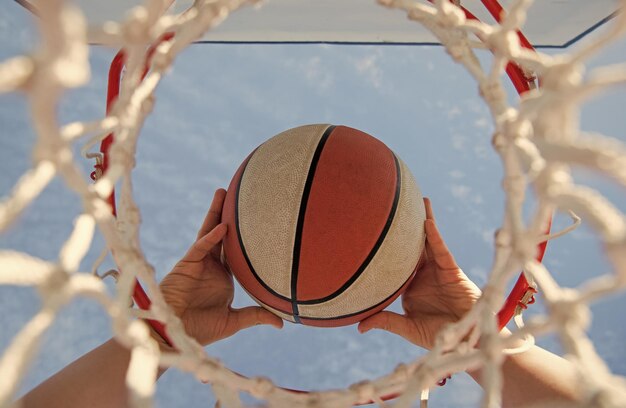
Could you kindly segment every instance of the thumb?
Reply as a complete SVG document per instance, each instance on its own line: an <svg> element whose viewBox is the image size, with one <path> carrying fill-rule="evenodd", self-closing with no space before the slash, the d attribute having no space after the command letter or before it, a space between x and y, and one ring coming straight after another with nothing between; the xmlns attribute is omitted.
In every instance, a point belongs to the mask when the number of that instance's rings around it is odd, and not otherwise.
<svg viewBox="0 0 626 408"><path fill-rule="evenodd" d="M263 308L255 306L251 306L240 309L233 310L237 328L237 330L240 330L254 326L264 324L271 325L279 329L283 327L283 320L267 310Z"/></svg>
<svg viewBox="0 0 626 408"><path fill-rule="evenodd" d="M372 329L378 329L385 330L400 336L405 337L408 335L410 322L408 318L402 315L392 312L382 311L360 322L358 326L358 330L360 333L364 333Z"/></svg>

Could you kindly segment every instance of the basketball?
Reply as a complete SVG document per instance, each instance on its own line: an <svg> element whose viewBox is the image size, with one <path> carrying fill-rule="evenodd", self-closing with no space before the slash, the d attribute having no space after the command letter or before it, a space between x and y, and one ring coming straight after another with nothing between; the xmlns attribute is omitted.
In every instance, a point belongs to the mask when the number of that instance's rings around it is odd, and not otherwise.
<svg viewBox="0 0 626 408"><path fill-rule="evenodd" d="M425 240L424 225L425 211L420 190L406 165L382 142L364 132L349 127L317 124L298 127L285 131L266 141L247 157L236 172L229 186L223 209L222 220L229 227L223 245L226 264L246 292L259 304L286 320L311 326L332 327L353 324L385 308L403 292L411 281L424 248Z"/></svg>

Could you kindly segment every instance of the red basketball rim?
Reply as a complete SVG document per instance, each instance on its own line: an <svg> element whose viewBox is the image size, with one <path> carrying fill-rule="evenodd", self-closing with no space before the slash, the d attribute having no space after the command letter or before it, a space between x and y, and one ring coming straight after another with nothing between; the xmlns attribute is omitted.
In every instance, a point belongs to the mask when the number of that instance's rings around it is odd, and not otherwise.
<svg viewBox="0 0 626 408"><path fill-rule="evenodd" d="M525 308L522 298L529 292L537 292L530 285L522 272L501 310L497 314L499 328L502 329L516 313L516 309L521 305ZM106 111L108 112L119 95L120 83L125 61L124 52L120 51L113 60L110 66L109 75ZM511 62L506 66L506 72L520 96L531 89L529 84L534 82L534 78L527 78L519 66ZM133 294L133 298L138 307L144 310L149 310L151 302L140 283L136 281ZM497 21L500 22L503 9L497 0L481 0L483 4ZM113 134L109 134L102 142L100 149L103 155L103 162L101 169L104 173L108 167L108 152L113 139ZM160 321L148 320L148 324L171 346L171 342L164 326ZM168 33L156 42L148 51L149 57L161 42L170 40L175 35ZM538 245L537 261L542 261L548 242L544 242ZM522 33L518 32L522 46L527 49L535 51L533 47ZM116 206L113 190L108 200L112 213L116 216ZM467 18L479 21L476 17L466 9L462 8ZM396 398L398 394L381 396L382 401ZM285 390L298 393L305 393L309 391L296 390L284 388ZM550 231L552 217L545 222L548 224L546 234ZM363 405L375 402L368 401L357 404Z"/></svg>

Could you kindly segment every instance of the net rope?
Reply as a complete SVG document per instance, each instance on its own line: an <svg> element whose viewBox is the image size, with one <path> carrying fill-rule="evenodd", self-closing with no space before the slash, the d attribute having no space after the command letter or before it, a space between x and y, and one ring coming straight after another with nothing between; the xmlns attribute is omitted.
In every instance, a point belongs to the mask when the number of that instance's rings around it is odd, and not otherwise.
<svg viewBox="0 0 626 408"><path fill-rule="evenodd" d="M586 332L590 321L589 302L623 290L626 283L626 219L619 209L597 191L573 181L570 168L587 167L626 187L626 147L616 139L579 130L579 110L585 100L618 83L626 83L626 64L607 66L585 73L585 62L600 50L626 34L626 0L619 1L620 8L604 32L570 53L552 56L523 49L516 31L523 25L531 0L514 1L499 25L470 21L458 7L446 0L438 0L430 4L404 0L381 0L382 5L402 10L409 18L427 27L442 43L453 60L465 67L478 84L480 93L491 113L495 130L491 143L503 162L504 216L495 240L495 258L481 298L464 318L440 331L434 349L421 358L400 366L384 377L355 384L345 389L301 394L283 390L267 378L244 378L227 369L184 332L181 322L168 308L159 291L155 273L141 251L138 232L141 213L134 200L131 178L138 135L152 108L154 90L180 52L238 8L252 4L244 0L197 0L189 10L178 16L164 15L169 0L150 0L130 11L124 21L89 28L80 10L65 0L39 1L41 44L32 54L9 59L0 64L0 92L25 92L37 137L33 149L33 165L17 182L0 204L0 231L5 231L56 176L64 180L83 207L55 263L19 251L0 250L0 285L36 286L41 296L42 308L20 329L0 358L0 407L10 406L27 369L32 362L44 332L50 327L61 307L77 296L92 298L111 316L113 335L132 352L126 379L133 407L152 406L158 364L173 366L211 384L221 407L241 407L240 391L265 401L268 407L347 407L370 399L385 407L380 396L402 393L393 406L409 407L429 388L449 374L482 366L484 374L484 407L501 405L501 365L507 348L526 335L558 334L568 359L577 367L582 399L579 406L618 407L626 400L626 381L612 373L596 351ZM575 288L560 287L545 266L535 260L536 245L545 238L545 221L554 211L575 212L594 229L603 245L612 270ZM56 108L65 90L85 85L90 75L87 36L96 42L125 50L127 64L118 100L105 118L90 122L58 123ZM521 269L545 298L546 310L507 337L500 335L493 312L502 305L506 286ZM120 270L115 297L109 296L102 281L93 274L78 269L98 229ZM92 184L82 173L72 146L96 144L113 131L109 168ZM509 60L541 78L541 87L528 91L516 108L508 102L502 75ZM162 353L139 316L164 322L178 353ZM143 282L153 303L149 311L138 312L128 307L136 277ZM490 66L483 70L475 54L476 36L494 55ZM146 49L167 33L176 34L156 47L145 78ZM117 184L119 197L116 220L106 201ZM522 203L534 199L534 213L528 222L522 218ZM537 193L533 198L524 195L529 187ZM480 336L481 348L472 347Z"/></svg>

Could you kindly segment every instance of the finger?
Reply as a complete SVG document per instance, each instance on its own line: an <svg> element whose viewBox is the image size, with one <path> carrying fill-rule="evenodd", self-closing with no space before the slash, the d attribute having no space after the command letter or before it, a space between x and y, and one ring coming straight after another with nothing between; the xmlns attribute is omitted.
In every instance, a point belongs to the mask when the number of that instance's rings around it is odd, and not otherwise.
<svg viewBox="0 0 626 408"><path fill-rule="evenodd" d="M279 329L283 327L283 319L263 308L255 306L250 306L241 309L237 309L232 312L235 318L236 331L251 327L257 325L270 325Z"/></svg>
<svg viewBox="0 0 626 408"><path fill-rule="evenodd" d="M458 267L454 258L445 243L435 223L432 219L427 219L425 223L426 236L429 260L434 261L441 269L457 269Z"/></svg>
<svg viewBox="0 0 626 408"><path fill-rule="evenodd" d="M426 213L426 218L434 221L434 214L432 208L431 202L429 198L428 197L424 197L423 199Z"/></svg>
<svg viewBox="0 0 626 408"><path fill-rule="evenodd" d="M407 317L393 312L382 311L360 322L358 326L358 331L361 333L365 333L372 329L378 329L385 330L406 338L409 334L409 327L410 323Z"/></svg>
<svg viewBox="0 0 626 408"><path fill-rule="evenodd" d="M183 258L182 261L191 262L198 262L205 258L217 245L223 238L227 232L227 228L226 224L220 224L209 232L194 243Z"/></svg>
<svg viewBox="0 0 626 408"><path fill-rule="evenodd" d="M209 233L212 230L220 223L222 210L226 194L226 190L219 188L221 189L216 190L215 194L209 209L201 227L197 235L197 240Z"/></svg>

